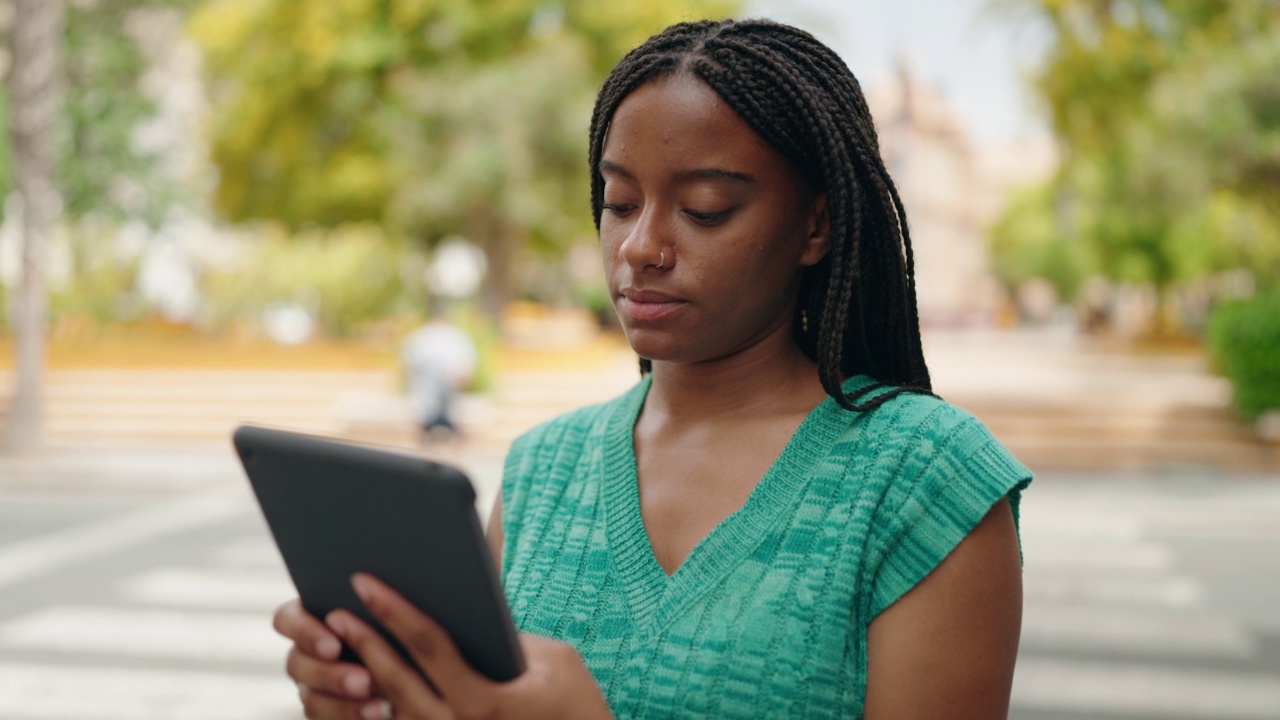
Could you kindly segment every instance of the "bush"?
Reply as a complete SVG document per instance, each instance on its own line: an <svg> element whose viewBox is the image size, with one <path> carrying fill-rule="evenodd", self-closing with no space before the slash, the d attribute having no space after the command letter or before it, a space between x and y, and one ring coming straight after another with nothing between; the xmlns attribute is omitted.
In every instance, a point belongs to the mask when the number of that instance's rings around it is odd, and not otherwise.
<svg viewBox="0 0 1280 720"><path fill-rule="evenodd" d="M1207 328L1207 337L1213 362L1232 384L1235 405L1243 415L1253 420L1267 410L1280 409L1280 287L1275 287L1245 300L1227 301L1215 308Z"/></svg>
<svg viewBox="0 0 1280 720"><path fill-rule="evenodd" d="M333 337L347 337L359 334L364 328L395 313L422 305L420 281L405 271L413 265L405 248L388 238L379 228L367 225L347 225L331 230L310 230L291 236L278 232L264 232L250 243L246 256L234 265L206 272L203 285L208 323L216 329L243 318L260 318L264 310L276 303L297 304L307 309L323 333Z"/></svg>

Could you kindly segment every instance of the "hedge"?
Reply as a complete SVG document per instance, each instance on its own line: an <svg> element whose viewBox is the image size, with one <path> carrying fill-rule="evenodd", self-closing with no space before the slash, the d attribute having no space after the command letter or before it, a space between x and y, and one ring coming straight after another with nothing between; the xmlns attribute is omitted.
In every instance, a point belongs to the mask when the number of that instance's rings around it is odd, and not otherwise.
<svg viewBox="0 0 1280 720"><path fill-rule="evenodd" d="M1234 404L1245 417L1253 420L1268 410L1280 410L1280 287L1275 287L1244 300L1225 301L1213 310L1207 329L1207 338L1212 361L1232 384Z"/></svg>

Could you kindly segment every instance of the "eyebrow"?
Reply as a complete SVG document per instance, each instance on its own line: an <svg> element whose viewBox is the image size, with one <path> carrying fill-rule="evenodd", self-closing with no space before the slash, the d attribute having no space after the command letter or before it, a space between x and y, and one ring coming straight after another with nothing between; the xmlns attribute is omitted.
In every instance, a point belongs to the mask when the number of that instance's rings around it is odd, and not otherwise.
<svg viewBox="0 0 1280 720"><path fill-rule="evenodd" d="M675 182L688 182L702 180L726 180L739 183L754 184L755 178L747 174L720 168L709 167L711 168L697 168L681 171L675 174ZM606 160L601 160L598 167L601 174L610 173L634 180L634 176L620 165Z"/></svg>

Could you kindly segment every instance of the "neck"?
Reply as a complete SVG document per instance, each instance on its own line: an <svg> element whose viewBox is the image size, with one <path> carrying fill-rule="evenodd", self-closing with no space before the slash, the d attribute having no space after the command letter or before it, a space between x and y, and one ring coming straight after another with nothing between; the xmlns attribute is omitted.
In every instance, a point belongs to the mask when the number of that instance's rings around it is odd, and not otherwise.
<svg viewBox="0 0 1280 720"><path fill-rule="evenodd" d="M690 423L737 414L761 416L777 413L807 413L827 396L818 377L817 366L794 343L787 325L763 340L732 355L714 360L694 363L653 362L652 382L645 405L645 414L658 414L669 422Z"/></svg>

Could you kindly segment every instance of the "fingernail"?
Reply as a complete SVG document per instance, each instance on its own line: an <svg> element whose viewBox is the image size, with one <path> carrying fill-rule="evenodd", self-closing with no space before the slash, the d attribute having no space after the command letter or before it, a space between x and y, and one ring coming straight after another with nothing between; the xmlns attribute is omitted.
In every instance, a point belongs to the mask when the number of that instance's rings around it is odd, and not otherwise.
<svg viewBox="0 0 1280 720"><path fill-rule="evenodd" d="M388 700L380 700L373 703L364 705L361 709L361 717L365 720L392 720L392 707Z"/></svg>
<svg viewBox="0 0 1280 720"><path fill-rule="evenodd" d="M326 625L335 633L341 637L346 637L348 628L345 622L335 613L330 614L326 619Z"/></svg>
<svg viewBox="0 0 1280 720"><path fill-rule="evenodd" d="M366 581L361 574L357 573L352 576L351 580L353 588L359 598L363 601L367 603L369 598L369 589Z"/></svg>
<svg viewBox="0 0 1280 720"><path fill-rule="evenodd" d="M316 644L317 653L324 659L330 659L338 657L341 652L341 644L337 639L330 636L326 636L319 639Z"/></svg>
<svg viewBox="0 0 1280 720"><path fill-rule="evenodd" d="M370 687L370 681L368 676L362 673L351 673L346 675L343 681L343 685L346 691L351 695L357 697L363 697L367 695Z"/></svg>

